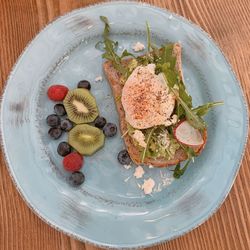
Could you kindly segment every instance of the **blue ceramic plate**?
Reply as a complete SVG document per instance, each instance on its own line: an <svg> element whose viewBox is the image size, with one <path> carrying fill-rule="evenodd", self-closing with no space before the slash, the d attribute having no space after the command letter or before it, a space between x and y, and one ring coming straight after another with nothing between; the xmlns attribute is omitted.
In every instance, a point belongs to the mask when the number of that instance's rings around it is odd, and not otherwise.
<svg viewBox="0 0 250 250"><path fill-rule="evenodd" d="M18 189L32 210L47 223L73 237L104 247L144 247L175 238L195 228L212 215L221 204L230 190L240 165L247 137L248 124L247 107L239 84L230 66L220 50L206 33L185 19L167 11L148 5L130 2L112 2L77 10L57 19L38 34L22 54L9 77L3 97L1 109L1 128L4 151L11 175ZM49 140L47 133L46 116L53 111L53 103L47 100L46 91L49 86L55 83L63 83L74 89L79 80L88 78L92 83L92 91L98 102L101 114L111 122L119 123L109 85L104 77L102 82L93 81L97 76L103 75L102 66L101 51L95 49L95 45L101 38L103 26L99 19L99 15L105 15L110 19L113 38L120 42L119 51L130 47L137 41L146 43L145 22L149 21L152 30L154 43L160 44L170 41L180 41L183 47L183 64L185 80L188 90L192 95L195 106L210 101L223 100L225 104L213 110L206 118L208 126L208 142L203 154L193 163L181 179L172 182L169 169L153 169L145 168L145 178L152 177L158 185L162 178L168 176L167 181L161 183L161 192L156 191L150 196L145 196L138 186L143 181L129 176L133 175L133 168L127 170L118 164L116 157L118 152L125 147L119 133L115 138L106 140L105 147L93 156L85 158L85 166L83 171L86 177L86 183L79 189L71 188L67 181L67 175L62 168L61 159L56 152L58 141ZM60 141L67 139L65 134Z"/></svg>

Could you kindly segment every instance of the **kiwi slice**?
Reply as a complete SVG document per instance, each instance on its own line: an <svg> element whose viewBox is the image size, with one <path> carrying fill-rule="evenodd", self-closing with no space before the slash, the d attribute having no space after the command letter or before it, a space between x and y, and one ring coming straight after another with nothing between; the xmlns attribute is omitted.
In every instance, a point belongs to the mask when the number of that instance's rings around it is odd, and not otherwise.
<svg viewBox="0 0 250 250"><path fill-rule="evenodd" d="M63 102L64 105L69 119L76 124L87 123L94 121L95 119L98 115L98 110L97 105L95 99L87 89L75 89L68 92Z"/></svg>
<svg viewBox="0 0 250 250"><path fill-rule="evenodd" d="M68 141L71 146L82 155L91 155L101 148L104 144L104 137L103 131L95 127L85 124L79 124L69 131L69 134Z"/></svg>

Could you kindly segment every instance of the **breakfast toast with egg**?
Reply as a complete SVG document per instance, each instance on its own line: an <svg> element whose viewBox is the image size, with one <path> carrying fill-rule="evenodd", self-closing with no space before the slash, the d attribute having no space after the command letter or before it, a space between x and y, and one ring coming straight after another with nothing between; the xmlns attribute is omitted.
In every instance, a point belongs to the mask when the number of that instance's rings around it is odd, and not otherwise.
<svg viewBox="0 0 250 250"><path fill-rule="evenodd" d="M164 167L178 164L178 163L187 159L188 157L187 153L181 148L176 151L174 156L172 159L168 159L161 157L155 158L145 157L143 163L141 157L141 153L138 148L133 142L133 138L127 133L128 129L128 124L125 118L125 111L122 104L121 100L123 85L121 82L120 74L113 66L111 61L107 61L103 63L103 68L106 76L111 87L116 104L117 110L119 115L120 125L121 134L124 135L123 138L128 152L133 162L137 164L142 164L151 165L157 167ZM182 65L181 54L181 46L179 43L175 43L173 47L173 54L176 58L175 68L179 75L180 79L183 79ZM205 129L202 135L204 143L198 146L193 146L192 148L196 154L200 154L204 148L207 140L207 130ZM133 59L124 59L124 62L127 63Z"/></svg>

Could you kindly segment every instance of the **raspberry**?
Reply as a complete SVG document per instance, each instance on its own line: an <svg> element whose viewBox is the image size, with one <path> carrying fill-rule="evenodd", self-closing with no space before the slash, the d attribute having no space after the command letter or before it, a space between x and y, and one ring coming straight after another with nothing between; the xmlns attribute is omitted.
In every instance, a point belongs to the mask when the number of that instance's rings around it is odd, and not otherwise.
<svg viewBox="0 0 250 250"><path fill-rule="evenodd" d="M73 172L76 171L80 170L83 164L83 158L80 154L76 152L73 152L69 154L64 157L63 161L63 165L65 170Z"/></svg>
<svg viewBox="0 0 250 250"><path fill-rule="evenodd" d="M47 92L48 97L53 101L63 101L63 100L67 94L69 90L66 86L60 85L53 85L51 86L50 86Z"/></svg>

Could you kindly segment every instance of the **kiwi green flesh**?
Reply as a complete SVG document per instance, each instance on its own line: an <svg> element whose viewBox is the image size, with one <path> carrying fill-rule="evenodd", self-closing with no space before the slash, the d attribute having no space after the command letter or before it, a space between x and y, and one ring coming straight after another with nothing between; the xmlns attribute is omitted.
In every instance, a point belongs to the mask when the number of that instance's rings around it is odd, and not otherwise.
<svg viewBox="0 0 250 250"><path fill-rule="evenodd" d="M76 124L89 123L94 121L98 115L98 110L95 98L92 96L90 92L86 89L75 89L68 92L63 102L64 105L69 119Z"/></svg>
<svg viewBox="0 0 250 250"><path fill-rule="evenodd" d="M81 125L76 125L74 128L69 131L68 141L71 146L78 152L83 155L91 155L93 154L101 148L103 147L105 138L103 132L99 129L95 127L85 124L79 124Z"/></svg>

